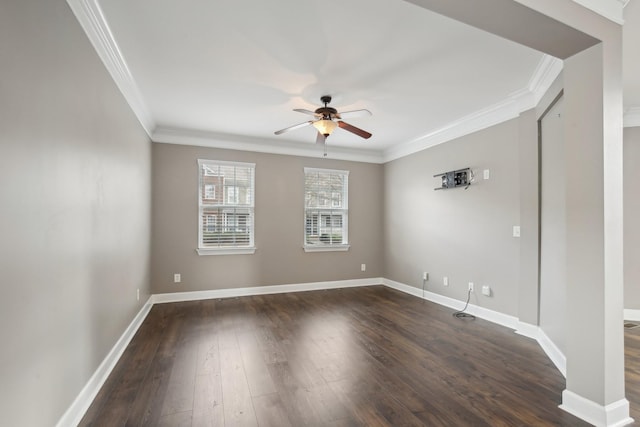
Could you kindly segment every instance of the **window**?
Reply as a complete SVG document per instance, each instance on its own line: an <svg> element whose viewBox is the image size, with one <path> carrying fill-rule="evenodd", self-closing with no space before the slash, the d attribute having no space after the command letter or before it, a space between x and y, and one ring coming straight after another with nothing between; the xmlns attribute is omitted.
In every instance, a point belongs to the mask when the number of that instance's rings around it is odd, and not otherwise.
<svg viewBox="0 0 640 427"><path fill-rule="evenodd" d="M237 187L233 185L234 186L227 186L225 187L227 191L227 204L234 204L234 205L239 203L239 194L238 189Z"/></svg>
<svg viewBox="0 0 640 427"><path fill-rule="evenodd" d="M205 184L204 187L204 198L207 199L212 200L210 199L215 199L215 190L216 188L214 184Z"/></svg>
<svg viewBox="0 0 640 427"><path fill-rule="evenodd" d="M205 215L205 227L204 232L209 233L216 232L217 216L215 215Z"/></svg>
<svg viewBox="0 0 640 427"><path fill-rule="evenodd" d="M199 169L199 237L198 250L199 255L254 253L254 186L255 164L220 161L205 160L199 159L198 163Z"/></svg>
<svg viewBox="0 0 640 427"><path fill-rule="evenodd" d="M307 251L349 250L347 230L348 220L348 171L333 170L309 168L305 168L305 236L304 247Z"/></svg>

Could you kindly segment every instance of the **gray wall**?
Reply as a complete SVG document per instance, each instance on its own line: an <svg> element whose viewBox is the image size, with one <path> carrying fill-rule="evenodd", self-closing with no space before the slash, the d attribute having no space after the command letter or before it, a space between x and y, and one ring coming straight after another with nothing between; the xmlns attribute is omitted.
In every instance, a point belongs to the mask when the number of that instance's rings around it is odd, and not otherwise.
<svg viewBox="0 0 640 427"><path fill-rule="evenodd" d="M149 295L148 283L150 196L150 142L105 69L65 1L9 0L0 3L0 187L0 336L2 347L0 361L0 424L10 426L50 426L55 424L77 396ZM141 301L136 300L136 289L141 289Z"/></svg>
<svg viewBox="0 0 640 427"><path fill-rule="evenodd" d="M176 292L301 283L375 277L383 276L382 248L383 244L383 169L381 165L316 158L310 158L166 144L153 144L152 289L154 293ZM200 256L195 252L197 245L198 221L198 158L216 160L251 162L256 164L255 242L258 250L252 255L222 255ZM349 170L349 235L350 249L346 252L305 253L302 248L304 225L304 167ZM173 284L173 273L179 273L183 276L180 284ZM361 263L367 264L367 272L360 272Z"/></svg>
<svg viewBox="0 0 640 427"><path fill-rule="evenodd" d="M563 101L561 97L541 120L541 184L540 195L541 199L540 226L540 314L539 325L544 332L563 353L566 351L565 341L566 333L566 284L567 280L566 265L566 187L565 164L566 157L564 141L563 118Z"/></svg>
<svg viewBox="0 0 640 427"><path fill-rule="evenodd" d="M624 252L625 270L624 275L625 309L640 310L640 191L640 127L634 127L624 129L624 203Z"/></svg>
<svg viewBox="0 0 640 427"><path fill-rule="evenodd" d="M518 315L519 239L512 237L512 227L519 224L520 217L518 140L520 132L519 119L509 121L385 164L385 278L421 288L422 284L422 271L430 272L430 279L426 285L426 290L461 300L466 300L468 281L474 282L476 290L471 299L472 303L510 315ZM473 168L477 181L466 190L460 188L434 191L441 183L432 175L465 167ZM488 285L493 289L491 298L480 294L481 285ZM483 180L483 169L490 169L490 180ZM443 276L449 277L449 287L443 285Z"/></svg>
<svg viewBox="0 0 640 427"><path fill-rule="evenodd" d="M529 325L537 325L539 321L538 311L539 299L539 199L538 194L539 180L538 159L539 153L537 111L533 109L521 114L518 120L519 124L519 140L518 138L520 183L519 190L521 236L519 240L518 318L520 322Z"/></svg>

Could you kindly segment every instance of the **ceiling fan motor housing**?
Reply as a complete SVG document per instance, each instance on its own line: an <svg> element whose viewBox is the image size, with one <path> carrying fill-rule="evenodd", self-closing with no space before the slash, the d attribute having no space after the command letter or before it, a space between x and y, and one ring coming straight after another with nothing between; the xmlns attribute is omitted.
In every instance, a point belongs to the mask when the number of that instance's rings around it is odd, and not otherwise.
<svg viewBox="0 0 640 427"><path fill-rule="evenodd" d="M312 111L304 109L293 109L296 111L315 116L316 120L311 120L274 132L277 135L305 126L312 125L318 130L318 141L324 143L326 139L337 126L347 131L355 134L363 138L367 139L372 136L370 133L358 128L343 121L340 113L334 108L328 106L332 99L331 95L323 95L320 100L324 103L324 106ZM344 114L364 113L371 115L370 111L362 109L344 112ZM334 121L336 118L338 121Z"/></svg>
<svg viewBox="0 0 640 427"><path fill-rule="evenodd" d="M336 116L338 112L335 108L329 107L321 107L315 110L315 114L321 115L323 119L330 120Z"/></svg>

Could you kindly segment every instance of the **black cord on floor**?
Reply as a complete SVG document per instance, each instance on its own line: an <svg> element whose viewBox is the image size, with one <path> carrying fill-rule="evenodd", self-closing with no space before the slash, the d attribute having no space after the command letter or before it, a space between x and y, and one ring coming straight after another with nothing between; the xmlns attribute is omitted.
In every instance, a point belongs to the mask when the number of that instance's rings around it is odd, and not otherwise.
<svg viewBox="0 0 640 427"><path fill-rule="evenodd" d="M464 313L468 306L470 298L471 290L469 290L467 300L465 305L463 309L454 313L453 314L454 317L462 319L466 319L475 320L476 318L475 316L467 313Z"/></svg>

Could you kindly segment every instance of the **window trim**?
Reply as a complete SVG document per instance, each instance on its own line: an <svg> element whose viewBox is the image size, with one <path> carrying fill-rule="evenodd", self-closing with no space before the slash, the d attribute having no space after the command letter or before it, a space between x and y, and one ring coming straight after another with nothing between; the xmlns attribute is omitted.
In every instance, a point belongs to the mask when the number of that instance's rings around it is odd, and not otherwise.
<svg viewBox="0 0 640 427"><path fill-rule="evenodd" d="M200 256L207 255L231 255L254 254L256 250L255 241L255 183L256 163L203 159L197 159L198 167L198 218L197 222L198 226L198 239L196 251ZM202 176L203 178L202 168L206 164L218 166L223 166L246 167L252 169L251 184L252 193L251 196L251 203L248 207L251 212L251 225L250 241L248 246L230 247L206 247L202 246L203 236L202 212L203 207L202 203L203 199L202 195L204 190Z"/></svg>
<svg viewBox="0 0 640 427"><path fill-rule="evenodd" d="M305 252L335 252L348 251L350 247L348 232L349 213L348 204L348 180L350 171L346 170L328 169L322 168L304 167L304 174L305 182L307 173L326 173L344 175L346 182L343 191L343 206L338 209L332 207L333 197L331 197L327 207L320 207L309 210L325 211L338 210L344 212L343 223L344 235L346 239L346 243L334 244L307 244L306 220L307 216L306 197L306 184L304 188L303 207L303 248ZM321 221L319 217L318 223ZM332 196L331 192L328 193Z"/></svg>

